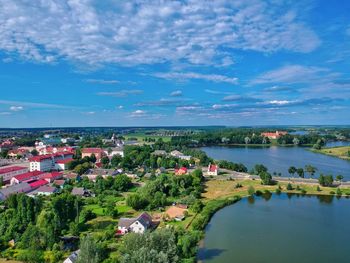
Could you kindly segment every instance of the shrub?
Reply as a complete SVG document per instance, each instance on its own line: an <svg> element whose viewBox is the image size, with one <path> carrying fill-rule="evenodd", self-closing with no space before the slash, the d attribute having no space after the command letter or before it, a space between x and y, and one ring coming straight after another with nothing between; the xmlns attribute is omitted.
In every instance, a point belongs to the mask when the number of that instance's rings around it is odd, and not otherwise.
<svg viewBox="0 0 350 263"><path fill-rule="evenodd" d="M255 192L255 190L253 186L249 186L248 191L248 193L251 197Z"/></svg>
<svg viewBox="0 0 350 263"><path fill-rule="evenodd" d="M291 184L289 182L286 188L288 190L293 190L293 188Z"/></svg>

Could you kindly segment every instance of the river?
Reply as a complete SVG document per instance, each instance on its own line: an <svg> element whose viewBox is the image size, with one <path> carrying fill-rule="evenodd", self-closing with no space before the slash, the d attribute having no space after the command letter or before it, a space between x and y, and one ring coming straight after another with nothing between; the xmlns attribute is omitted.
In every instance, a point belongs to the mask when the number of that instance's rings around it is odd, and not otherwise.
<svg viewBox="0 0 350 263"><path fill-rule="evenodd" d="M332 262L343 263L350 262L349 236L350 228L348 221L350 217L350 199L342 198L338 199L332 196L319 197L313 196L286 196L288 194L274 195L268 200L261 197L245 198L233 205L224 208L215 214L206 228L204 243L198 254L198 259L205 263L284 263L328 263Z"/></svg>
<svg viewBox="0 0 350 263"><path fill-rule="evenodd" d="M345 180L350 180L350 161L343 160L338 158L312 152L307 149L309 148L293 146L289 147L272 146L268 147L242 147L212 146L210 147L202 147L201 149L205 151L209 157L219 160L226 160L238 163L243 163L249 170L253 168L255 164L263 164L268 168L270 172L282 173L282 176L290 176L288 173L288 168L292 166L304 168L307 165L311 165L317 168L318 170L315 176L317 176L321 173L326 174L331 174L335 177L337 175L343 175ZM345 145L348 143L344 142L334 142L327 145L329 147Z"/></svg>

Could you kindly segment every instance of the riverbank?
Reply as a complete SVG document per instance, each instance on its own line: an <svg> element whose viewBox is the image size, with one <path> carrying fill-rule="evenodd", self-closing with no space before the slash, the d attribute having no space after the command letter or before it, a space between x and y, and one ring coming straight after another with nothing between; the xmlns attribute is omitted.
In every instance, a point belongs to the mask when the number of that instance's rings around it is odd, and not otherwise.
<svg viewBox="0 0 350 263"><path fill-rule="evenodd" d="M335 157L346 160L349 160L350 162L350 154L349 156L350 150L350 146L337 146L339 147L324 148L319 150L313 149L309 149L313 152L322 154Z"/></svg>
<svg viewBox="0 0 350 263"><path fill-rule="evenodd" d="M239 179L225 178L224 177L218 178L206 178L204 193L202 194L204 206L202 212L196 215L196 219L187 226L193 230L200 230L203 236L202 240L198 243L198 248L203 244L205 228L214 214L226 206L236 203L242 199L252 195L252 191L257 195L261 194L270 195L273 193L281 193L301 195L314 195L335 196L339 197L350 198L350 186L341 188L331 187L324 187L314 182L311 183L307 182L293 182L293 180L284 182L279 181L276 185L262 185L260 179L251 178L247 178L248 174L238 173L243 177ZM287 187L290 183L291 188Z"/></svg>

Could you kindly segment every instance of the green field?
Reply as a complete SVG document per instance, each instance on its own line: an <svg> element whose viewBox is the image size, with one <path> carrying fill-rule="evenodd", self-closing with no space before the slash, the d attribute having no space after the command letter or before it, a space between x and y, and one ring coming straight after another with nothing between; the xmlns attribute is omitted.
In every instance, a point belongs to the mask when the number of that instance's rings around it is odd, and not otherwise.
<svg viewBox="0 0 350 263"><path fill-rule="evenodd" d="M171 140L171 136L158 136L150 134L140 133L129 133L131 134L124 135L122 136L126 139L135 138L140 142L144 142L145 137L146 138L150 138L158 140L160 137L163 141L167 142Z"/></svg>
<svg viewBox="0 0 350 263"><path fill-rule="evenodd" d="M350 146L343 146L339 147L326 148L318 150L312 150L315 152L332 156L347 160L350 160Z"/></svg>

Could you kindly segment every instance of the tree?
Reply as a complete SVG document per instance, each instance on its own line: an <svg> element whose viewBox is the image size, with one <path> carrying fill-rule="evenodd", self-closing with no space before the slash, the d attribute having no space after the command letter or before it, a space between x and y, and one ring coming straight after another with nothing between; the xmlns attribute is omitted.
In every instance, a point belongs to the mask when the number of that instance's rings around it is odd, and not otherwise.
<svg viewBox="0 0 350 263"><path fill-rule="evenodd" d="M80 251L78 256L77 263L97 263L101 262L101 258L99 249L94 240L90 235L88 235L81 240L80 247Z"/></svg>
<svg viewBox="0 0 350 263"><path fill-rule="evenodd" d="M194 204L191 206L191 210L195 213L200 213L202 210L204 206L205 205L201 202L203 201L197 200L196 200Z"/></svg>
<svg viewBox="0 0 350 263"><path fill-rule="evenodd" d="M341 175L337 175L336 178L337 181L341 182L344 178L345 177ZM0 185L1 185L1 184L0 183Z"/></svg>
<svg viewBox="0 0 350 263"><path fill-rule="evenodd" d="M272 177L270 173L266 172L261 172L259 175L263 185L272 185L273 183Z"/></svg>
<svg viewBox="0 0 350 263"><path fill-rule="evenodd" d="M265 165L260 164L256 164L254 167L255 174L259 175L261 173L266 172L268 171L267 167L263 166Z"/></svg>
<svg viewBox="0 0 350 263"><path fill-rule="evenodd" d="M299 177L304 178L304 169L302 168L297 168L296 173L297 173Z"/></svg>
<svg viewBox="0 0 350 263"><path fill-rule="evenodd" d="M333 176L331 175L325 175L321 174L319 177L319 184L322 186L332 186L333 184Z"/></svg>
<svg viewBox="0 0 350 263"><path fill-rule="evenodd" d="M122 161L123 158L118 154L114 155L113 156L111 159L111 165L113 168L117 168Z"/></svg>
<svg viewBox="0 0 350 263"><path fill-rule="evenodd" d="M253 186L249 186L248 191L248 193L251 197L255 192L255 190Z"/></svg>
<svg viewBox="0 0 350 263"><path fill-rule="evenodd" d="M34 148L31 152L31 154L34 156L36 156L40 153L35 149Z"/></svg>
<svg viewBox="0 0 350 263"><path fill-rule="evenodd" d="M291 184L289 183L288 182L286 189L290 191L291 190L293 190L293 188Z"/></svg>
<svg viewBox="0 0 350 263"><path fill-rule="evenodd" d="M134 195L129 195L126 200L127 205L132 207L133 209L138 210L145 208L148 204L147 200L140 195L138 194L132 194Z"/></svg>
<svg viewBox="0 0 350 263"><path fill-rule="evenodd" d="M317 170L317 168L310 165L305 165L305 171L310 174L310 177L313 177Z"/></svg>
<svg viewBox="0 0 350 263"><path fill-rule="evenodd" d="M288 170L288 173L293 177L297 170L296 167L292 166L290 166Z"/></svg>
<svg viewBox="0 0 350 263"><path fill-rule="evenodd" d="M142 235L133 233L127 235L124 240L122 258L122 263L135 263L158 262L170 262L175 263L179 262L179 257L178 253L176 236L174 230L168 228L164 228L151 232L147 232Z"/></svg>
<svg viewBox="0 0 350 263"><path fill-rule="evenodd" d="M132 187L132 183L130 178L126 175L124 174L120 174L122 175L117 175L114 181L113 188L118 191L126 191Z"/></svg>
<svg viewBox="0 0 350 263"><path fill-rule="evenodd" d="M110 161L108 157L107 156L103 156L101 159L101 164L102 162L103 167L108 167L108 165Z"/></svg>
<svg viewBox="0 0 350 263"><path fill-rule="evenodd" d="M4 185L3 181L3 177L1 175L0 177L0 188Z"/></svg>

